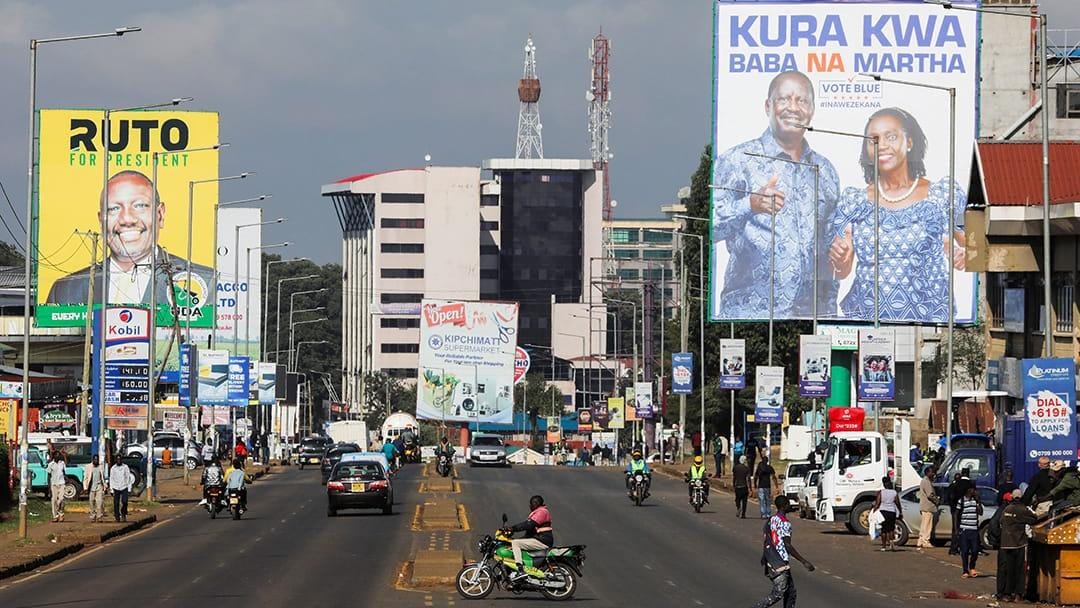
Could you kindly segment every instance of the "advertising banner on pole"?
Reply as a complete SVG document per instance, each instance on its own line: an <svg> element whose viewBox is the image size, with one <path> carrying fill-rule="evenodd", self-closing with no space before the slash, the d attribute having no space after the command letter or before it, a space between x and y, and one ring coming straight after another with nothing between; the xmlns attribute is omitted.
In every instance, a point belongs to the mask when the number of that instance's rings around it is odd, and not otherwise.
<svg viewBox="0 0 1080 608"><path fill-rule="evenodd" d="M680 395L687 395L693 393L693 370L694 364L693 357L693 353L685 352L679 352L671 354L672 374L672 393Z"/></svg>
<svg viewBox="0 0 1080 608"><path fill-rule="evenodd" d="M1034 461L1043 456L1056 460L1075 460L1077 456L1075 398L1076 392L1075 379L1076 369L1075 362L1070 358L1039 358L1022 360L1024 405L1026 434L1027 461Z"/></svg>
<svg viewBox="0 0 1080 608"><path fill-rule="evenodd" d="M248 357L229 356L228 369L228 388L227 397L228 405L234 407L245 407L249 404L250 388L250 361Z"/></svg>
<svg viewBox="0 0 1080 608"><path fill-rule="evenodd" d="M214 206L218 200L218 173L218 151L187 152L196 148L209 148L219 143L217 113L171 110L110 113L109 179L105 198L103 142L104 110L43 109L39 111L39 138L35 235L37 305L35 309L36 323L44 327L83 327L86 321L88 291L93 274L94 301L100 301L103 286L101 261L91 260L91 247L74 232L101 231L101 200L110 203L106 218L105 253L111 268L107 300L111 305L149 305L149 275L143 273L154 247L150 229L154 212L158 213L158 260L172 269L158 274L156 324L170 326L174 307L180 311L182 325L209 329L213 316L209 294L212 283ZM192 217L188 217L188 194L190 181L206 181L195 189ZM188 229L193 231L190 278L187 274ZM157 184L152 184L153 152L159 152ZM155 189L158 205L153 207Z"/></svg>
<svg viewBox="0 0 1080 608"><path fill-rule="evenodd" d="M611 397L607 399L608 418L607 429L612 430L621 429L625 428L625 400L621 397Z"/></svg>
<svg viewBox="0 0 1080 608"><path fill-rule="evenodd" d="M710 318L714 321L768 319L771 307L775 319L810 319L815 309L822 320L873 320L875 205L891 200L897 205L882 211L880 241L880 287L890 296L880 304L880 318L890 322L945 323L954 304L957 324L976 321L976 274L955 268L948 256L950 239L961 253L971 162L950 162L950 115L948 94L904 84L876 81L860 74L871 74L956 90L955 149L961 160L972 150L977 124L979 15L911 1L865 0L716 0L714 30L714 157L711 211ZM825 134L825 130L881 135L878 158L866 139ZM832 246L846 253L835 269L828 255ZM949 272L955 277L955 302L948 302ZM769 277L772 242L776 242L774 282ZM977 0L954 0L953 4L977 6ZM799 163L785 162L796 149ZM879 185L873 185L876 162Z"/></svg>
<svg viewBox="0 0 1080 608"><path fill-rule="evenodd" d="M178 399L179 405L183 407L191 407L197 399L198 350L194 344L184 343L179 346L179 366ZM196 395L193 395L193 388Z"/></svg>
<svg viewBox="0 0 1080 608"><path fill-rule="evenodd" d="M756 366L755 371L756 376L755 381L756 392L755 405L755 422L775 424L782 423L783 419L784 395L783 391L784 381L784 368L779 366Z"/></svg>
<svg viewBox="0 0 1080 608"><path fill-rule="evenodd" d="M258 367L258 403L261 405L273 405L275 402L277 377L275 363L259 362Z"/></svg>
<svg viewBox="0 0 1080 608"><path fill-rule="evenodd" d="M593 419L594 427L598 430L605 431L609 429L610 415L608 404L606 400L596 400L593 405Z"/></svg>
<svg viewBox="0 0 1080 608"><path fill-rule="evenodd" d="M200 405L223 406L229 405L229 394L230 356L228 351L203 349L198 351L197 401Z"/></svg>
<svg viewBox="0 0 1080 608"><path fill-rule="evenodd" d="M547 422L546 429L546 443L556 443L560 442L562 438L561 433L561 419L557 416L546 417Z"/></svg>
<svg viewBox="0 0 1080 608"><path fill-rule="evenodd" d="M720 346L721 362L720 389L740 390L746 387L745 350L745 339L720 339Z"/></svg>
<svg viewBox="0 0 1080 608"><path fill-rule="evenodd" d="M106 429L146 430L149 405L149 341L150 315L148 309L129 307L109 307L106 311L104 348L105 352L104 387L102 392ZM95 323L94 327L99 328L101 324Z"/></svg>
<svg viewBox="0 0 1080 608"><path fill-rule="evenodd" d="M860 329L858 359L859 365L857 397L862 401L891 401L895 399L895 333L893 328Z"/></svg>
<svg viewBox="0 0 1080 608"><path fill-rule="evenodd" d="M424 299L421 306L419 370L417 397L417 417L421 419L462 422L484 422L508 424L513 422L513 387L517 346L518 304L507 302L473 302Z"/></svg>
<svg viewBox="0 0 1080 608"><path fill-rule="evenodd" d="M593 411L591 407L584 407L577 410L578 428L578 433L588 433L593 431Z"/></svg>
<svg viewBox="0 0 1080 608"><path fill-rule="evenodd" d="M517 347L515 350L514 373L514 384L518 384L524 380L531 365L531 359L529 353L521 347Z"/></svg>
<svg viewBox="0 0 1080 608"><path fill-rule="evenodd" d="M653 397L653 387L651 382L634 382L634 408L637 419L652 419L654 408Z"/></svg>
<svg viewBox="0 0 1080 608"><path fill-rule="evenodd" d="M828 398L831 393L831 337L827 335L800 335L799 371L799 393L800 397L817 398Z"/></svg>

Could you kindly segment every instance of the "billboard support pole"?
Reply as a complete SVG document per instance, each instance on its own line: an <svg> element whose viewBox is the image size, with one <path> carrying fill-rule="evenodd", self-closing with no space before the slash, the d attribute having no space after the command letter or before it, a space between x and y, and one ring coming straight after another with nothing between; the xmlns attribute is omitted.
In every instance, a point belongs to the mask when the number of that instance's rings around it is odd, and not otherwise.
<svg viewBox="0 0 1080 608"><path fill-rule="evenodd" d="M106 431L104 412L105 374L107 350L105 346L109 284L109 266L110 258L108 244L108 192L109 170L110 110L105 110L102 133L103 149L103 201L100 203L104 211L101 215L101 230L103 237L101 307L99 330L99 386L99 393L97 397L99 422L98 451L100 460L103 465L111 465L110 461L106 457L105 439ZM147 456L152 459L152 453Z"/></svg>
<svg viewBox="0 0 1080 608"><path fill-rule="evenodd" d="M880 283L879 279L880 269L880 195L881 191L879 171L879 140L877 136L872 136L874 155L873 171L874 189L874 288L873 296L874 308L874 329L880 328ZM874 401L874 431L880 433L880 401Z"/></svg>
<svg viewBox="0 0 1080 608"><path fill-rule="evenodd" d="M152 155L151 186L151 195L153 199L151 222L151 243L149 293L149 319L148 396L146 454L148 455L146 466L146 484L148 500L154 501L153 452L153 409L155 401L156 378L155 374L156 360L156 336L157 284L156 280L157 266L158 231L158 204L158 168L159 152L155 151ZM186 442L183 451L183 464L186 471L187 447Z"/></svg>
<svg viewBox="0 0 1080 608"><path fill-rule="evenodd" d="M93 231L82 233L77 231L77 234L91 237L91 262L90 266L85 329L84 355L83 361L91 361L93 321L94 282L96 274L96 265L98 253L98 233ZM89 390L91 369L91 365L84 365L83 370L80 403L81 414L80 421L85 430L89 422L90 411L89 402Z"/></svg>

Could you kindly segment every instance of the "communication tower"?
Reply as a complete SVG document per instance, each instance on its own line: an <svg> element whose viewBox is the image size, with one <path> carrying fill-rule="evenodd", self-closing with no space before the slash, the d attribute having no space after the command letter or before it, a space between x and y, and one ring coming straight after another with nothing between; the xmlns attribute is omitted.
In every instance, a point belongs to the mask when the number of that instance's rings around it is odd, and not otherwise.
<svg viewBox="0 0 1080 608"><path fill-rule="evenodd" d="M609 62L611 46L609 39L600 32L592 41L589 53L591 64L591 87L586 93L586 100L588 104L588 131L591 158L595 169L603 171L603 220L612 220L612 211L609 174L608 168L612 156L609 144L609 132L611 124L610 99L611 99Z"/></svg>
<svg viewBox="0 0 1080 608"><path fill-rule="evenodd" d="M541 84L536 72L536 48L530 34L525 47L525 55L523 75L518 84L519 112L515 158L543 158L542 129L538 104L541 92Z"/></svg>

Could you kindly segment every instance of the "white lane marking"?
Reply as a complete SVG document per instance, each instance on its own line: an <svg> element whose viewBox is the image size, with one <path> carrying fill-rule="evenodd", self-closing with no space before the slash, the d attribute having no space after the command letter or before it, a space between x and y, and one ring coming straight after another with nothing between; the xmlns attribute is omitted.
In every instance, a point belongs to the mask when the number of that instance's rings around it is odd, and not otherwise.
<svg viewBox="0 0 1080 608"><path fill-rule="evenodd" d="M255 538L253 542L259 542L263 537L261 536L259 536Z"/></svg>
<svg viewBox="0 0 1080 608"><path fill-rule="evenodd" d="M665 580L666 584L667 584L672 587L676 587L676 584L672 581L669 579L667 579Z"/></svg>
<svg viewBox="0 0 1080 608"><path fill-rule="evenodd" d="M200 576L195 577L191 582L192 585L197 584L202 578L201 574Z"/></svg>
<svg viewBox="0 0 1080 608"><path fill-rule="evenodd" d="M652 570L652 567L647 564L643 564L643 567L649 570Z"/></svg>

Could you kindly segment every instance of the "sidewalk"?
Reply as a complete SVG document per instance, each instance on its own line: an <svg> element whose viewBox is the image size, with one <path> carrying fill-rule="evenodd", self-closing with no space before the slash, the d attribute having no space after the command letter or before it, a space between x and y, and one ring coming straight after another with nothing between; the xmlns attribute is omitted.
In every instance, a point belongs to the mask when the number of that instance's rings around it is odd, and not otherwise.
<svg viewBox="0 0 1080 608"><path fill-rule="evenodd" d="M146 501L145 495L129 500L128 521L120 524L112 520L112 496L105 495L106 522L94 523L89 522L89 504L87 500L68 501L65 506L66 517L63 522L51 523L51 509L49 500L33 494L29 501L29 522L27 539L18 537L18 508L0 515L0 580L27 572L72 554L86 547L95 545L134 531L152 523L169 519L184 513L202 498L200 485L201 469L191 471L186 486L181 468L156 469L156 501ZM284 469L274 466L250 468L255 479Z"/></svg>

